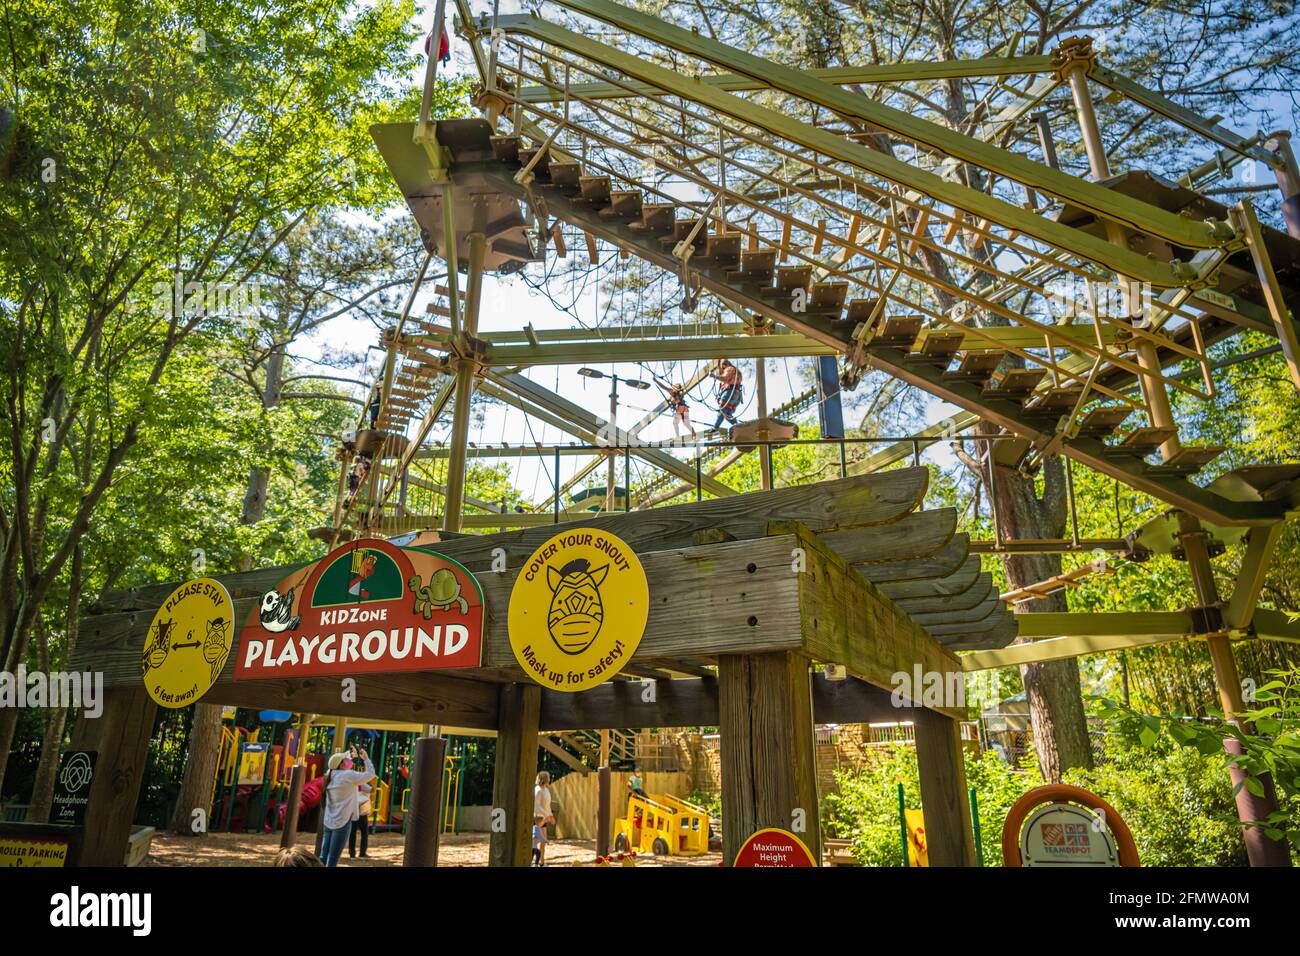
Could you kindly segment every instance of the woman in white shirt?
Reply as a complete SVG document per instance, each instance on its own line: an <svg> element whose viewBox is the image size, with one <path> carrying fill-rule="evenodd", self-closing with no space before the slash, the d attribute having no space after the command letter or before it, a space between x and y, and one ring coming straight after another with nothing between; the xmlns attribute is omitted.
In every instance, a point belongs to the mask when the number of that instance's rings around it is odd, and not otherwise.
<svg viewBox="0 0 1300 956"><path fill-rule="evenodd" d="M352 757L346 752L335 753L329 759L323 797L323 837L320 855L326 867L335 867L340 859L353 822L358 819L359 788L375 776L366 751L360 748L357 753L362 769L354 769Z"/></svg>

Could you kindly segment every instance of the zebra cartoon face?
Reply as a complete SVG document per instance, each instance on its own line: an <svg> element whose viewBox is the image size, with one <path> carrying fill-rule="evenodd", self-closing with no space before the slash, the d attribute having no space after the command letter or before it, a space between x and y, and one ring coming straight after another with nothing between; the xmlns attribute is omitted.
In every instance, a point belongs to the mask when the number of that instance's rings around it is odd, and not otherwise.
<svg viewBox="0 0 1300 956"><path fill-rule="evenodd" d="M579 558L566 563L558 572L553 566L547 566L547 583L553 593L548 613L548 630L555 644L566 654L574 655L582 652L595 640L603 624L604 611L599 589L608 574L609 564L590 571L587 559Z"/></svg>

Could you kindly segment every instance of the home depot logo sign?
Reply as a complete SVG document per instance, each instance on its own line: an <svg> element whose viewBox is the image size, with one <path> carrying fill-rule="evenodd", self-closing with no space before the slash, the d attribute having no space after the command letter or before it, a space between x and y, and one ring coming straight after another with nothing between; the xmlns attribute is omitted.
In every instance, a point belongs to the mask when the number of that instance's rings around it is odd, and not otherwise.
<svg viewBox="0 0 1300 956"><path fill-rule="evenodd" d="M344 545L318 561L297 569L264 594L241 630L235 680L376 673L480 666L482 653L484 612L482 591L472 574L450 558L421 548L404 548L376 539L362 539Z"/></svg>

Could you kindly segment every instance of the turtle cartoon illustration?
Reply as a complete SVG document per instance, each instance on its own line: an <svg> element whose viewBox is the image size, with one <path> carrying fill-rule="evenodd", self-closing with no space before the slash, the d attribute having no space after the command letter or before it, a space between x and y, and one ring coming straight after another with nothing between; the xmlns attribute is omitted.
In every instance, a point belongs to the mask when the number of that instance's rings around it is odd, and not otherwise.
<svg viewBox="0 0 1300 956"><path fill-rule="evenodd" d="M587 649L596 638L603 624L604 610L599 589L609 571L608 564L592 570L586 558L575 558L558 570L547 565L547 582L553 593L547 619L549 633L556 645L566 654L575 655Z"/></svg>
<svg viewBox="0 0 1300 956"><path fill-rule="evenodd" d="M147 675L150 669L162 666L170 650L172 632L176 623L172 620L159 620L156 629L152 630L143 652L141 661L142 673Z"/></svg>
<svg viewBox="0 0 1300 956"><path fill-rule="evenodd" d="M434 572L428 585L424 585L418 575L412 575L408 582L408 588L415 596L414 613L422 613L426 620L431 618L434 609L447 610L454 604L459 606L461 615L468 614L468 603L461 593L461 584L452 570L444 567Z"/></svg>

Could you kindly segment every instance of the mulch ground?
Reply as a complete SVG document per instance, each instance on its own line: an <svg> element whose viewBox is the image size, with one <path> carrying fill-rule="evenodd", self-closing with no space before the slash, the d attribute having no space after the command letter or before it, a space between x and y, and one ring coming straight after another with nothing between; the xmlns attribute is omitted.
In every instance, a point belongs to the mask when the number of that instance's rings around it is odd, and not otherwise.
<svg viewBox="0 0 1300 956"><path fill-rule="evenodd" d="M255 834L217 833L199 837L181 837L160 833L153 837L145 866L271 866L279 849L280 834ZM488 835L479 833L443 834L439 846L439 866L486 866L488 858ZM402 833L371 833L367 857L350 859L345 852L339 866L396 866L401 864L403 849ZM547 852L548 865L567 866L577 861L592 862L595 856L594 841L572 840L550 841ZM721 854L714 852L696 857L664 857L638 856L638 866L718 866ZM313 835L305 835L300 842L310 843Z"/></svg>

